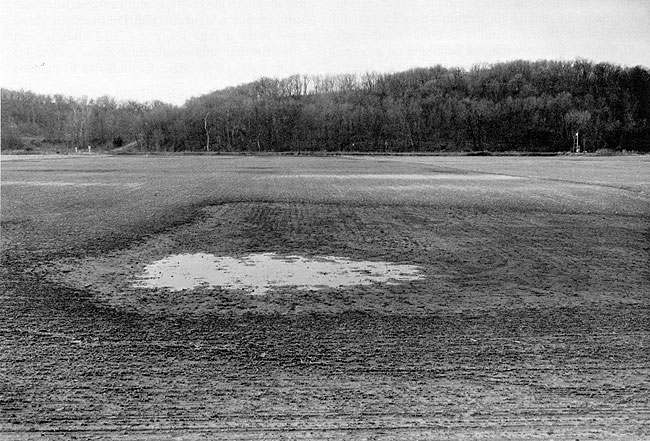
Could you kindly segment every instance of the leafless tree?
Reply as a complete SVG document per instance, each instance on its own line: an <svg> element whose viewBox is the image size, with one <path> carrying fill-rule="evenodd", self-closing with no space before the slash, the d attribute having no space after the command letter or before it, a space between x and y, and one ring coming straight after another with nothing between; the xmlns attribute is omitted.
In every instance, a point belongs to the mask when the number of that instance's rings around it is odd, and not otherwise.
<svg viewBox="0 0 650 441"><path fill-rule="evenodd" d="M208 127L208 116L209 116L211 112L207 112L205 117L204 120L204 127L206 135L206 148L205 146L206 151L210 151L210 130Z"/></svg>

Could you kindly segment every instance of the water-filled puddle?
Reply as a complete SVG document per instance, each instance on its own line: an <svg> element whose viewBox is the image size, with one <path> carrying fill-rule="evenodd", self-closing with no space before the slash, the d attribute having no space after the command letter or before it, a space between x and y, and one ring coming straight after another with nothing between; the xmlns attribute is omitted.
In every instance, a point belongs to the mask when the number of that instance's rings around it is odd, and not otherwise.
<svg viewBox="0 0 650 441"><path fill-rule="evenodd" d="M147 265L143 273L132 286L139 288L166 288L172 291L189 290L199 287L216 287L229 290L241 290L254 295L260 295L281 287L288 287L304 290L312 290L378 283L395 284L402 282L423 279L422 267L374 261L357 261L332 256L309 258L294 255L282 256L272 253L261 253L251 254L239 258L201 253L174 255Z"/></svg>

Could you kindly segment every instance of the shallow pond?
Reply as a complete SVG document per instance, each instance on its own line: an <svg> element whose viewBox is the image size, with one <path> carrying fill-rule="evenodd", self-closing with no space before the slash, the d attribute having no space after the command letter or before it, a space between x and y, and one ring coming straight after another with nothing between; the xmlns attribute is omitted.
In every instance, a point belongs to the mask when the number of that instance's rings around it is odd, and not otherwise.
<svg viewBox="0 0 650 441"><path fill-rule="evenodd" d="M173 255L145 266L144 272L136 281L133 286L139 288L166 288L172 291L189 290L199 287L218 287L231 290L242 290L253 295L261 295L278 288L287 287L304 290L313 290L379 283L393 284L425 278L421 267L376 261L357 261L339 257L327 256L309 258L295 255L283 256L272 253L261 253L251 254L241 257L218 256L203 253Z"/></svg>

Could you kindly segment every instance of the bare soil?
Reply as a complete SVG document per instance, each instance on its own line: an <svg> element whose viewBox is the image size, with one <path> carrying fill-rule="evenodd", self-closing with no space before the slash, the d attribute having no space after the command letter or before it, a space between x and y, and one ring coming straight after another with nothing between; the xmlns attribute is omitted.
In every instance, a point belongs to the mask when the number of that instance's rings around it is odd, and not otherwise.
<svg viewBox="0 0 650 441"><path fill-rule="evenodd" d="M0 438L5 439L528 439L647 439L650 435L650 186L642 178L626 182L622 175L648 176L650 162L642 158L586 161L576 179L575 162L565 158L541 159L537 170L531 158L511 158L491 165L476 158L402 158L101 158L29 159L3 162L0 324ZM338 256L421 266L426 278L399 285L375 285L315 290L275 290L262 296L209 288L180 291L133 289L132 280L149 263L173 254L202 252L225 256L265 253ZM79 185L34 185L49 181Z"/></svg>

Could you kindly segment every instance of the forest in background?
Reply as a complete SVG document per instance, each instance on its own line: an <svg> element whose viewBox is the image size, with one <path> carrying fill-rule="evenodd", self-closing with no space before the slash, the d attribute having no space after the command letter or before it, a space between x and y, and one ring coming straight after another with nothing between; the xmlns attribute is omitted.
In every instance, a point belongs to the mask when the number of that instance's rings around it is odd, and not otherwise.
<svg viewBox="0 0 650 441"><path fill-rule="evenodd" d="M650 152L650 69L643 67L627 67L584 60L568 61L521 61L475 66L470 69L437 66L387 74L294 75L283 79L266 78L189 99L181 107L161 102L118 101L107 96L94 99L38 94L27 91L1 89L1 150L30 149L29 140L38 139L67 151L89 146L102 151L134 146L135 151L152 152L208 151L215 152L439 152L443 151L484 152L552 152L571 151L574 133L579 131L582 147L588 151L604 150Z"/></svg>

